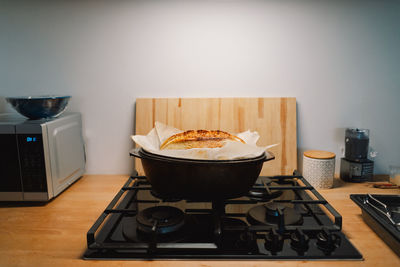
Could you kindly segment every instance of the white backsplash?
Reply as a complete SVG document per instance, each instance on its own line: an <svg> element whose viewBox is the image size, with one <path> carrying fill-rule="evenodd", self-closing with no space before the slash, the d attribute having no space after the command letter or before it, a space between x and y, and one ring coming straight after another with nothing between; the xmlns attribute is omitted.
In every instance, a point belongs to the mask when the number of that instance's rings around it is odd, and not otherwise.
<svg viewBox="0 0 400 267"><path fill-rule="evenodd" d="M133 165L127 151L133 146L130 136L133 132L134 102L137 97L220 97L295 96L298 103L298 137L299 153L310 148L335 152L338 160L344 143L344 128L349 127L369 128L371 132L370 144L378 153L375 169L377 173L387 172L389 164L400 164L400 128L399 124L400 106L398 102L400 98L400 38L398 33L400 6L396 1L321 1L148 1L57 1L50 4L46 1L3 1L0 5L0 95L61 94L73 95L68 110L82 112L88 157L87 173L129 174ZM0 111L7 111L6 103L0 99Z"/></svg>

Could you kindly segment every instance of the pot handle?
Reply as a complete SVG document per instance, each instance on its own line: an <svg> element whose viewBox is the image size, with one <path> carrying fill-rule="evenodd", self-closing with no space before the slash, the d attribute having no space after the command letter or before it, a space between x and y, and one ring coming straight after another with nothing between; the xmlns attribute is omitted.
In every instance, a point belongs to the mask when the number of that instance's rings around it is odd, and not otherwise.
<svg viewBox="0 0 400 267"><path fill-rule="evenodd" d="M133 156L139 158L143 158L140 154L139 152L141 148L135 148L131 150L129 154L131 155L129 156Z"/></svg>
<svg viewBox="0 0 400 267"><path fill-rule="evenodd" d="M264 162L271 160L274 160L275 159L275 155L271 152L267 151L265 152L266 154L266 158L265 156Z"/></svg>

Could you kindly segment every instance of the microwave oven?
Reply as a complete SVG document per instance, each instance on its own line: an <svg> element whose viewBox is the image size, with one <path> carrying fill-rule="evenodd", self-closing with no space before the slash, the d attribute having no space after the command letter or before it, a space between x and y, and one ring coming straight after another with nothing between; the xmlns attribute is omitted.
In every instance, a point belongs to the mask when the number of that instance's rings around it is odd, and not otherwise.
<svg viewBox="0 0 400 267"><path fill-rule="evenodd" d="M82 134L82 122L80 113L66 113L56 118L33 120L27 119L17 114L0 114L0 201L47 201L58 195L74 182L82 176L85 170L85 160L86 162L84 142Z"/></svg>

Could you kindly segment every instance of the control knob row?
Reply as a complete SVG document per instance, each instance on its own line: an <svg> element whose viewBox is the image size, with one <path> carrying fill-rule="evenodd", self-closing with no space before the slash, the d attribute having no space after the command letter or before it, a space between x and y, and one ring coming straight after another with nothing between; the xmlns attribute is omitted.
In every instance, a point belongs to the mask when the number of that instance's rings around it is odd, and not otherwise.
<svg viewBox="0 0 400 267"><path fill-rule="evenodd" d="M331 252L340 245L340 238L337 234L332 233L325 228L323 228L321 232L318 233L316 237L317 241L316 243L319 249L327 253ZM309 248L310 237L306 234L298 227L295 231L290 234L290 247L300 254L304 254ZM284 240L284 236L275 230L277 229L273 229L265 235L265 242L264 247L274 255L283 250Z"/></svg>

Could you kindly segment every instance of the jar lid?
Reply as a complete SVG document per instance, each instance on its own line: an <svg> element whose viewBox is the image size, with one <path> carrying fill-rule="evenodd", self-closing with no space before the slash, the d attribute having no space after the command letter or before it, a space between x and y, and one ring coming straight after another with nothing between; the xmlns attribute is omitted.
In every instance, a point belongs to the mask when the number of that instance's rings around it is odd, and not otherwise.
<svg viewBox="0 0 400 267"><path fill-rule="evenodd" d="M318 159L331 159L336 157L335 153L327 151L315 150L309 150L304 152L304 156L311 158Z"/></svg>

